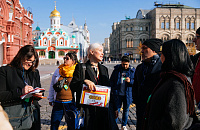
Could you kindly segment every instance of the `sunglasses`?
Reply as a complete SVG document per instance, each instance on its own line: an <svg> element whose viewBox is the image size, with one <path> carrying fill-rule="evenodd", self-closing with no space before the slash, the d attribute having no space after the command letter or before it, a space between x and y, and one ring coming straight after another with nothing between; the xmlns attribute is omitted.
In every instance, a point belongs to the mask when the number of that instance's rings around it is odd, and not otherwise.
<svg viewBox="0 0 200 130"><path fill-rule="evenodd" d="M64 57L63 60L69 60L71 58L67 57Z"/></svg>
<svg viewBox="0 0 200 130"><path fill-rule="evenodd" d="M33 61L25 61L26 64L33 64L37 61L35 60Z"/></svg>

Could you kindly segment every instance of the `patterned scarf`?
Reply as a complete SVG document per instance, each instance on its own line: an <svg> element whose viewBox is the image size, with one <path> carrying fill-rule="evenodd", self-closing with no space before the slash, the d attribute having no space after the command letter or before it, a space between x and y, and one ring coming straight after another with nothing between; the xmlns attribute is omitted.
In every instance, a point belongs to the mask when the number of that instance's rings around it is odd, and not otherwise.
<svg viewBox="0 0 200 130"><path fill-rule="evenodd" d="M70 67L68 66L66 66L63 64L58 67L59 69L59 74L63 77L73 77L74 69L75 71L76 64Z"/></svg>

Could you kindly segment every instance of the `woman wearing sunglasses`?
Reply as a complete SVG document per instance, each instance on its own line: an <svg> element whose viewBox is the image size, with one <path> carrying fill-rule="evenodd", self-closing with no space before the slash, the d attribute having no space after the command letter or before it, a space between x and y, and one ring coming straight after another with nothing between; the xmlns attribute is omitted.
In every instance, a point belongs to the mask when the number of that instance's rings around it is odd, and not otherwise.
<svg viewBox="0 0 200 130"><path fill-rule="evenodd" d="M74 111L76 108L72 97L72 93L69 87L69 85L73 76L73 73L75 69L75 67L77 63L77 58L75 53L68 53L67 52L66 57L62 58L64 59L64 64L60 65L53 74L51 84L50 86L48 99L49 101L49 105L53 106L53 108L51 118L51 130L57 130L62 119L64 114L65 109ZM64 78L66 78L62 90L58 92L55 92L53 85L57 83L56 82L61 80ZM68 126L68 130L73 130L73 124L67 119L66 121Z"/></svg>

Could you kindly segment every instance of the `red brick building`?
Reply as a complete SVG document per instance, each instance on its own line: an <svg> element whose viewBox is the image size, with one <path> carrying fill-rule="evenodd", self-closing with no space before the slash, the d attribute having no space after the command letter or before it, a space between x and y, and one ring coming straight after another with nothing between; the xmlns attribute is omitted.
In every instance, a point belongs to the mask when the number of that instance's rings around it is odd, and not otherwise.
<svg viewBox="0 0 200 130"><path fill-rule="evenodd" d="M3 65L10 63L10 62L14 57L20 48L25 45L29 44L33 44L32 39L32 30L33 18L33 14L29 11L25 9L22 5L19 0L0 0L0 66Z"/></svg>

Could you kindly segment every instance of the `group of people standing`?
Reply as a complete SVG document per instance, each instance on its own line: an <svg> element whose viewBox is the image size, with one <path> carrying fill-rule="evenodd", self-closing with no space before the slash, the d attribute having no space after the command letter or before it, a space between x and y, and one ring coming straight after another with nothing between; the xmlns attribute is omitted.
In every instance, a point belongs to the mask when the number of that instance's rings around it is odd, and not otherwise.
<svg viewBox="0 0 200 130"><path fill-rule="evenodd" d="M118 114L123 104L123 112L121 129L126 130L130 104L132 103L136 104L137 125L137 130L169 130L173 129L177 130L188 129L195 129L198 125L195 126L195 105L199 105L200 99L200 61L200 52L194 56L190 56L184 43L180 40L174 39L164 42L160 39L154 38L145 41L142 45L142 63L138 65L136 69L130 65L130 61L129 56L123 56L121 60L121 64L115 66L110 78L109 79L108 69L99 62L103 60L103 46L97 43L91 44L88 49L88 60L84 63L78 63L77 57L75 53L67 53L64 59L64 63L57 68L53 74L48 97L49 105L53 107L51 117L51 130L57 130L64 114L68 126L68 130L74 130L74 122L71 120L70 115L66 115L66 110L84 109L84 126L80 129L89 130L118 130L117 121ZM41 87L39 72L37 68L39 61L38 55L33 46L27 45L22 47L12 61L6 66L0 67L0 101L3 108L8 115L11 125L7 125L7 129L28 129L41 130L40 117L40 106L38 103L44 93L36 93L31 97L23 99L20 96L25 94L37 87ZM108 108L80 104L80 100L83 84L87 84L89 91L96 91L96 85L109 86L111 87L110 103ZM197 50L200 50L200 28L198 28L194 40ZM57 93L53 87L57 82L65 79L62 89ZM21 116L16 114L22 113ZM19 119L15 117L20 116ZM25 119L25 115L28 115Z"/></svg>

